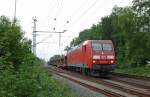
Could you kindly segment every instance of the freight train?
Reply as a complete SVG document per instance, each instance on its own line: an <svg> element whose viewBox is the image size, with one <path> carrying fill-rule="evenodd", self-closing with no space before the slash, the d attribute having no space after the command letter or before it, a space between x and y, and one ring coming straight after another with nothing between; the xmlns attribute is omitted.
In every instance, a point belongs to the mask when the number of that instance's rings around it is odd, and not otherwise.
<svg viewBox="0 0 150 97"><path fill-rule="evenodd" d="M100 75L104 76L108 74L114 69L115 65L115 52L113 44L111 40L87 40L85 41L79 45L70 50L63 59L64 59L64 63L61 66L61 67L66 68L70 70L73 70L78 71L86 75Z"/></svg>
<svg viewBox="0 0 150 97"><path fill-rule="evenodd" d="M66 65L66 59L63 59L66 57L63 55L55 55L52 57L51 58L48 62L49 65L57 66L58 67L62 67L65 63Z"/></svg>

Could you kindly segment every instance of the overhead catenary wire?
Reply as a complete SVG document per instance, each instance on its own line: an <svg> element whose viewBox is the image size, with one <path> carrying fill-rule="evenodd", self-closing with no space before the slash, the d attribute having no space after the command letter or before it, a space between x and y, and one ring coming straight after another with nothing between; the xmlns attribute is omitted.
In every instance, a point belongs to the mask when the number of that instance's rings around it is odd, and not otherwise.
<svg viewBox="0 0 150 97"><path fill-rule="evenodd" d="M60 1L60 6L58 7L58 11L56 13L56 17L55 18L57 19L59 14L60 14L62 10L63 0ZM61 40L61 33L59 33L59 46L60 48ZM56 25L58 21L59 20L56 20Z"/></svg>
<svg viewBox="0 0 150 97"><path fill-rule="evenodd" d="M35 32L39 32L52 33L58 33L58 34L66 32L65 31L65 30L62 32L56 32L44 31L37 31ZM36 45L46 40L51 36L53 35L50 35L44 38L44 39L39 42L35 44ZM33 46L34 46L35 45L33 45Z"/></svg>
<svg viewBox="0 0 150 97"><path fill-rule="evenodd" d="M56 26L58 22L58 17L60 14L62 10L63 6L63 0L57 0L57 5L56 9L57 7L56 12L54 17L55 25ZM57 28L55 27L52 29L55 30ZM60 1L60 2L59 3L59 1Z"/></svg>
<svg viewBox="0 0 150 97"><path fill-rule="evenodd" d="M57 18L60 13L61 13L63 5L63 0L60 0L60 6L58 6L58 11L57 9L55 18Z"/></svg>
<svg viewBox="0 0 150 97"><path fill-rule="evenodd" d="M75 20L66 28L67 32L70 27L71 27L78 21L91 9L96 5L98 0L95 0L83 13ZM79 9L77 10L81 9L82 7L83 6L77 8ZM83 3L87 3L84 1L83 1ZM78 10L75 11L76 13L77 11ZM84 4L84 5L85 5L86 4ZM70 21L69 22L70 24Z"/></svg>
<svg viewBox="0 0 150 97"><path fill-rule="evenodd" d="M56 13L54 13L54 10L56 12L58 8L58 3L59 3L59 0L52 0L52 2L50 2L50 8L49 8L50 12L47 17L51 17L50 20L54 20L54 17L56 17ZM50 23L51 25L50 27L52 26L52 23ZM51 15L54 15L54 16L51 17ZM47 22L47 19L46 19L46 22ZM51 19L51 18L53 18ZM54 25L54 26L56 26ZM55 14L55 15L54 15Z"/></svg>
<svg viewBox="0 0 150 97"><path fill-rule="evenodd" d="M54 0L56 1L52 0L51 4L52 2L52 5L50 7L50 11L51 13L56 6L58 0Z"/></svg>
<svg viewBox="0 0 150 97"><path fill-rule="evenodd" d="M80 16L69 25L66 29L68 32L68 28L69 30L73 25L74 27L74 24L78 22L84 15L88 13L88 11L89 11L97 4L98 0L96 0L92 3L91 4ZM82 6L78 8L79 9L83 8L82 7ZM84 5L85 5L85 4L84 3ZM77 10L76 9L76 11L77 11ZM70 21L69 20L69 22L70 22Z"/></svg>
<svg viewBox="0 0 150 97"><path fill-rule="evenodd" d="M97 2L99 0L95 0L83 13L75 20L71 23L73 24L71 24L65 29L69 29L70 28L82 18L90 9L92 9Z"/></svg>
<svg viewBox="0 0 150 97"><path fill-rule="evenodd" d="M55 13L55 17L58 10L59 6L59 1L61 0L57 0L55 7L56 7Z"/></svg>
<svg viewBox="0 0 150 97"><path fill-rule="evenodd" d="M58 0L50 0L49 4L50 2L49 9L50 13L49 11L46 17L50 17L52 15L55 8ZM46 20L47 22L47 19Z"/></svg>
<svg viewBox="0 0 150 97"><path fill-rule="evenodd" d="M89 0L84 0L75 11L74 10L70 16L68 17L71 17L67 20L72 20L70 19L74 16L75 17L80 10L85 6L82 5L85 5L88 1Z"/></svg>
<svg viewBox="0 0 150 97"><path fill-rule="evenodd" d="M95 2L91 4L88 8L89 8L84 11L80 16L80 17L78 17L76 20L72 22L72 25L69 26L70 27L75 24L77 21L81 19L81 17L83 17L83 15L85 15L96 4L97 0L95 0ZM56 3L59 3L57 7L57 11L55 17L57 19L62 10L62 7L63 7L63 0L60 1L60 3L58 2L59 0L57 0L57 2ZM40 42L36 43L38 44L46 40L49 38L49 36L44 38L44 39L41 40ZM59 21L57 20L56 22ZM60 50L61 50L61 47ZM79 8L80 9L80 7ZM61 46L61 45L59 47ZM56 7L56 6L55 6ZM61 44L61 43L60 43Z"/></svg>
<svg viewBox="0 0 150 97"><path fill-rule="evenodd" d="M39 42L36 43L35 45L36 45L43 42L49 38L49 37L53 35L49 35L43 39Z"/></svg>
<svg viewBox="0 0 150 97"><path fill-rule="evenodd" d="M69 24L71 22L68 20L71 20L73 16L74 17L75 17L79 11L80 10L85 6L82 5L84 5L90 0L84 0L75 11L73 11L67 20L66 20L64 25L63 25L65 29L66 24Z"/></svg>
<svg viewBox="0 0 150 97"><path fill-rule="evenodd" d="M63 0L60 0L60 4L59 1L57 5L58 9L56 13L56 15L54 19L56 24L57 24L58 20L58 16L61 12L63 3ZM61 38L60 40L61 36L61 34L59 34L59 38L60 36L59 41L59 47L61 43ZM74 14L83 7L80 5L80 7L76 10ZM83 3L85 4L87 1L88 0L84 0ZM54 27L53 30L56 30L56 27ZM90 9L89 7L87 10ZM83 15L85 13L84 11ZM69 23L69 21L66 22ZM83 5L83 4L82 3L82 5ZM93 5L93 4L92 3L92 5ZM73 15L73 14L72 13L72 15Z"/></svg>
<svg viewBox="0 0 150 97"><path fill-rule="evenodd" d="M46 51L49 51L50 42L49 44L48 42L47 49ZM49 55L48 53L46 57L47 59ZM50 59L46 60L48 61Z"/></svg>

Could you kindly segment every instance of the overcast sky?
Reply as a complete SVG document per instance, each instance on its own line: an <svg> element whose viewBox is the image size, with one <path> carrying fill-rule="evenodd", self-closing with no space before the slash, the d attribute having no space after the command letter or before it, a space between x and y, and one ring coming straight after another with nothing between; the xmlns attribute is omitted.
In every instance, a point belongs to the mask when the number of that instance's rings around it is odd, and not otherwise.
<svg viewBox="0 0 150 97"><path fill-rule="evenodd" d="M37 23L37 31L61 31L66 30L68 31L63 34L62 33L61 44L60 48L59 46L59 35L55 33L56 34L49 34L39 33L37 36L37 42L44 42L37 45L37 56L46 60L47 60L52 56L55 54L63 54L65 46L69 45L71 40L75 37L77 37L80 31L89 28L94 24L97 24L101 19L103 17L110 14L112 10L112 8L116 5L121 7L126 6L128 6L132 4L132 0L17 0L17 13L16 15L24 32L26 32L25 37L29 38L27 39L32 39L33 23L32 17L36 16L38 22ZM0 15L5 15L11 18L11 20L14 16L14 8L15 0L0 0ZM56 20L53 19L56 18ZM69 23L66 22L69 21ZM55 30L52 29L55 28Z"/></svg>

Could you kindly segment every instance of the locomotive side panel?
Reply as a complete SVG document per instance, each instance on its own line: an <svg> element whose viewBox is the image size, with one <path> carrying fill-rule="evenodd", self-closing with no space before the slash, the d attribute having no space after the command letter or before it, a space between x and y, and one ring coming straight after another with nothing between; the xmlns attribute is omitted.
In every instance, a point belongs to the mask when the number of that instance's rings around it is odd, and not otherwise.
<svg viewBox="0 0 150 97"><path fill-rule="evenodd" d="M83 45L85 49L84 48L83 54L84 52L83 56L85 57L83 57L84 61L84 63L87 67L85 68L92 69L92 55L91 42L89 41L87 42Z"/></svg>
<svg viewBox="0 0 150 97"><path fill-rule="evenodd" d="M79 67L83 64L83 56L82 47L77 47L79 48L74 49L67 54L68 59L67 60L68 66L72 66Z"/></svg>

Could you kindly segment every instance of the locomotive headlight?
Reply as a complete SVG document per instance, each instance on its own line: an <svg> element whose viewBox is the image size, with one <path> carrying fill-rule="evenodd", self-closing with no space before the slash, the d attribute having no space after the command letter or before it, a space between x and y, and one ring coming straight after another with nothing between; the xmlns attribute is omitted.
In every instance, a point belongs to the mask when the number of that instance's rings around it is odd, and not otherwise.
<svg viewBox="0 0 150 97"><path fill-rule="evenodd" d="M114 63L113 59L112 61L111 59L110 63Z"/></svg>
<svg viewBox="0 0 150 97"><path fill-rule="evenodd" d="M114 59L114 56L113 55L109 55L108 54L107 59Z"/></svg>
<svg viewBox="0 0 150 97"><path fill-rule="evenodd" d="M96 63L95 59L94 61L93 59L93 63Z"/></svg>
<svg viewBox="0 0 150 97"><path fill-rule="evenodd" d="M100 56L96 55L95 56L94 54L93 59L100 59Z"/></svg>

